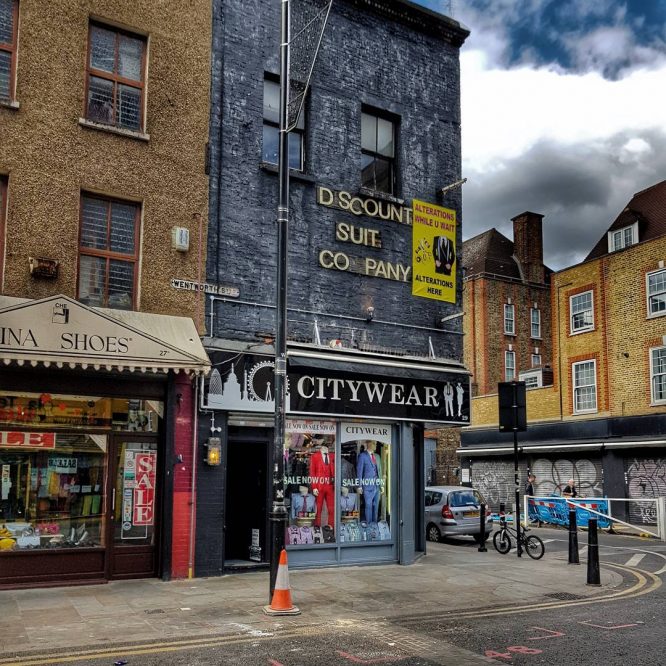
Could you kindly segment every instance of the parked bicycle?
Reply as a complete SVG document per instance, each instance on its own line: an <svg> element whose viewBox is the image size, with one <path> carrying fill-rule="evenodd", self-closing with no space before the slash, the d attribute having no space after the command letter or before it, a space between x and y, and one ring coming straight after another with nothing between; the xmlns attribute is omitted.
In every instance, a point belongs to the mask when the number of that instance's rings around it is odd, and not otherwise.
<svg viewBox="0 0 666 666"><path fill-rule="evenodd" d="M512 548L513 544L511 536L520 544L530 557L536 560L540 559L545 554L545 546L541 539L535 535L527 535L528 528L521 528L519 535L517 530L508 526L506 521L506 517L503 514L500 518L500 529L493 535L493 544L495 548L499 553L504 554L508 553Z"/></svg>

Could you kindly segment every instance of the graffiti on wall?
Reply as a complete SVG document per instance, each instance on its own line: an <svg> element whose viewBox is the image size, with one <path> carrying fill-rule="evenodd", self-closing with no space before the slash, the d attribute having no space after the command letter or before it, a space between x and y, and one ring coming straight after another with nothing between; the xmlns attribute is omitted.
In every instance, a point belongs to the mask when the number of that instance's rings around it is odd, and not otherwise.
<svg viewBox="0 0 666 666"><path fill-rule="evenodd" d="M531 470L536 476L535 492L539 496L561 495L562 491L570 479L574 479L579 497L594 497L603 495L603 477L600 463L596 463L588 459L559 459L555 460L540 458L533 462Z"/></svg>
<svg viewBox="0 0 666 666"><path fill-rule="evenodd" d="M514 472L513 467L510 463L499 461L475 461L472 467L472 481L473 485L483 496L493 510L498 510L500 502L510 503L513 499L513 478Z"/></svg>
<svg viewBox="0 0 666 666"><path fill-rule="evenodd" d="M635 458L627 466L626 477L628 497L632 499L651 499L661 496L666 496L666 458L640 459ZM642 523L656 523L656 506L654 502L638 502L630 506L630 519Z"/></svg>

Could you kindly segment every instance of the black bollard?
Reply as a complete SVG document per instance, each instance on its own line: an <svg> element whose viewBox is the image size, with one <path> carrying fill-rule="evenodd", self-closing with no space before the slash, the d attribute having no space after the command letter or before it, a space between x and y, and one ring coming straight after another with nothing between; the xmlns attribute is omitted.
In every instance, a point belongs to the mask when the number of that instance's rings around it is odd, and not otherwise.
<svg viewBox="0 0 666 666"><path fill-rule="evenodd" d="M569 514L569 543L568 564L580 564L579 560L579 556L577 532L576 513L576 509L570 509Z"/></svg>
<svg viewBox="0 0 666 666"><path fill-rule="evenodd" d="M598 546L597 517L590 517L588 525L588 548L587 571L587 585L601 586L600 576L599 553Z"/></svg>
<svg viewBox="0 0 666 666"><path fill-rule="evenodd" d="M486 510L486 505L482 503L480 506L480 533L478 552L487 552L487 549L485 545L486 525L485 526Z"/></svg>

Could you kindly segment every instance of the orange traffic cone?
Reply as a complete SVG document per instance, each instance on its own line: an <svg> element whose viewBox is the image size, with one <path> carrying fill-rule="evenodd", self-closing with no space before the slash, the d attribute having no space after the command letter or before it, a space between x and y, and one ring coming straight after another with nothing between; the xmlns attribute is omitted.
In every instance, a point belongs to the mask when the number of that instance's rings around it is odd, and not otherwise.
<svg viewBox="0 0 666 666"><path fill-rule="evenodd" d="M300 609L294 606L292 602L289 581L287 554L285 548L280 553L280 558L272 600L270 605L263 607L264 613L268 615L295 615L301 613Z"/></svg>

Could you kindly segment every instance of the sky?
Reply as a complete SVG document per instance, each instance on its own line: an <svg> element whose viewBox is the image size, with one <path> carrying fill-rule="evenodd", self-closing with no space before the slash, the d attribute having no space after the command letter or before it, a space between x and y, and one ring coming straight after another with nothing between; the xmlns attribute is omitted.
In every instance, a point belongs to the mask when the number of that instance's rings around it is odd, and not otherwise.
<svg viewBox="0 0 666 666"><path fill-rule="evenodd" d="M526 210L544 214L544 263L556 270L581 262L636 192L666 179L666 0L453 0L453 17L472 31L461 51L462 133L463 176L469 179L463 187L463 236L465 240L493 227L512 239L512 217ZM449 15L449 0L413 0L418 3Z"/></svg>

